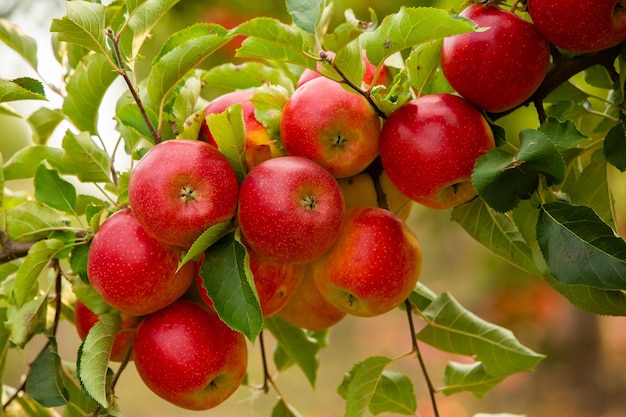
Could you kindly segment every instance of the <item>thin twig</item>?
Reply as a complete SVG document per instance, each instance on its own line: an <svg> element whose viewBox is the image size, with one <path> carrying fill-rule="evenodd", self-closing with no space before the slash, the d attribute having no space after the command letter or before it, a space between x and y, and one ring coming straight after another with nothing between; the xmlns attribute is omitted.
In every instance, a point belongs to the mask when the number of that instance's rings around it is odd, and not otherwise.
<svg viewBox="0 0 626 417"><path fill-rule="evenodd" d="M262 358L263 372L263 381L262 390L266 395L269 391L270 384L274 386L273 381L269 373L269 367L268 369L267 359L264 340L264 334L262 329L259 335L259 341Z"/></svg>

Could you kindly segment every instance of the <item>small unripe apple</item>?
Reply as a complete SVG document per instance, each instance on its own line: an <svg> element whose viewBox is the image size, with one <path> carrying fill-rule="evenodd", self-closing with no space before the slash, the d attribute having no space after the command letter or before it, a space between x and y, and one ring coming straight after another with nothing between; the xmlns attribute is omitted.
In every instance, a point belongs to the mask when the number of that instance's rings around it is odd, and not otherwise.
<svg viewBox="0 0 626 417"><path fill-rule="evenodd" d="M90 283L108 304L121 312L136 316L142 316L161 309L177 300L191 286L196 274L196 262L189 262L176 272L183 252L180 248L168 245L156 239L147 233L130 209L122 209L106 219L94 235L88 253L87 269Z"/></svg>
<svg viewBox="0 0 626 417"><path fill-rule="evenodd" d="M193 410L206 410L221 404L235 392L242 382L247 369L247 345L243 335L231 329L220 320L218 316L196 303L181 299L169 306L145 317L137 328L134 344L135 365L138 373L145 384L158 396L171 403L183 408Z"/></svg>
<svg viewBox="0 0 626 417"><path fill-rule="evenodd" d="M503 112L521 104L535 92L545 77L550 63L550 54L549 43L539 32L533 24L510 12L493 5L472 4L462 11L460 15L474 21L485 30L444 38L441 56L441 67L444 75L452 87L467 100L481 109L491 112Z"/></svg>
<svg viewBox="0 0 626 417"><path fill-rule="evenodd" d="M420 97L408 102L392 113L387 119L381 132L380 147L381 162L390 179L402 193L413 200L430 208L443 209L455 207L476 197L476 191L470 180L476 159L495 146L493 134L486 120L476 108L460 97L449 94L433 94Z"/></svg>
<svg viewBox="0 0 626 417"><path fill-rule="evenodd" d="M281 310L277 312L277 316L291 325L313 331L318 331L330 328L342 320L348 314L344 311L339 309L327 301L320 293L315 285L313 274L313 265L317 260L312 263L304 265L305 271L302 281L289 301Z"/></svg>
<svg viewBox="0 0 626 417"><path fill-rule="evenodd" d="M116 362L121 362L132 344L135 330L140 321L139 317L127 315L121 312L121 328L115 336L110 356L110 360ZM99 320L99 316L92 311L81 301L77 300L75 304L75 325L78 335L81 339L85 339L90 330ZM130 359L132 360L132 355Z"/></svg>
<svg viewBox="0 0 626 417"><path fill-rule="evenodd" d="M352 176L364 170L378 156L378 142L381 126L381 121L373 109L362 96L345 89L338 83L325 77L317 77L307 82L295 91L284 106L280 126L281 138L285 151L290 155L305 157L321 165L337 178Z"/></svg>
<svg viewBox="0 0 626 417"><path fill-rule="evenodd" d="M617 0L527 0L528 12L533 22L540 32L554 45L565 50L578 53L588 53L595 52L615 46L626 39L626 11L623 7L623 3Z"/></svg>
<svg viewBox="0 0 626 417"><path fill-rule="evenodd" d="M339 233L345 210L344 200L338 184L330 173L314 162L306 158L294 156L285 156L264 161L249 172L242 182L240 189L238 216L240 229L248 247L267 259L283 263L307 263L322 255L333 243Z"/></svg>
<svg viewBox="0 0 626 417"><path fill-rule="evenodd" d="M316 286L324 298L337 308L352 315L370 317L383 314L398 306L409 296L418 280L421 271L422 261L421 247L413 231L400 219L388 210L374 207L359 207L347 211L342 230L333 247L313 265L313 274Z"/></svg>
<svg viewBox="0 0 626 417"><path fill-rule="evenodd" d="M197 140L169 140L155 145L139 162L131 173L128 189L128 199L134 214L149 234L161 241L171 245L187 248L209 227L228 220L234 216L238 194L238 183L236 175L226 158L214 147L205 142Z"/></svg>

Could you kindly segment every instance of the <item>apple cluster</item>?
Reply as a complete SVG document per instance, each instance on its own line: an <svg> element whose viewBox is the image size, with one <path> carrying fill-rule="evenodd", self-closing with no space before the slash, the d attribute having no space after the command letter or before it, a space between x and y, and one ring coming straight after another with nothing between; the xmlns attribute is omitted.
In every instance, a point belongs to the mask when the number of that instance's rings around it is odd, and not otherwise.
<svg viewBox="0 0 626 417"><path fill-rule="evenodd" d="M305 69L280 113L279 139L257 118L253 101L255 89L233 91L219 96L206 105L198 137L163 141L153 146L132 169L128 186L128 202L101 223L90 244L87 270L90 283L108 305L119 312L123 320L109 359L120 362L129 352L144 383L160 397L183 408L201 410L214 407L228 398L243 382L247 368L247 345L244 335L232 329L218 315L201 273L203 263L212 261L202 255L184 264L180 260L206 231L221 224L238 233L247 253L245 268L251 274L263 317L277 316L294 326L314 331L330 328L348 315L371 317L391 311L406 300L419 279L423 259L418 238L405 222L414 202L434 209L451 209L477 197L470 179L476 160L495 147L494 135L483 112L505 112L525 102L538 89L550 66L550 44L574 52L589 52L612 46L626 38L626 15L620 10L609 23L601 20L600 8L614 8L616 1L570 2L527 0L532 23L487 1L470 5L460 14L487 29L444 39L440 67L456 94L436 93L415 97L386 116L372 106L363 93L372 84L388 87L392 79L390 68L373 66L362 54L366 69L360 93L325 75L324 65L332 63L333 53L326 52L316 71ZM209 116L224 113L233 105L240 105L245 129L244 177L238 175L222 145L208 124ZM99 318L79 300L75 309L77 331L83 339ZM585 31L568 24L564 10L586 14ZM595 8L584 12L583 3Z"/></svg>

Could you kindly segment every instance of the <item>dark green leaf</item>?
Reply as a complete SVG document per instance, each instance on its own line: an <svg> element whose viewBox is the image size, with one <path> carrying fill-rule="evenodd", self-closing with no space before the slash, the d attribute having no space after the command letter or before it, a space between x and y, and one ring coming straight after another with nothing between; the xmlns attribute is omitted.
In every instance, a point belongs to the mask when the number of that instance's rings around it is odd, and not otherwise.
<svg viewBox="0 0 626 417"><path fill-rule="evenodd" d="M418 339L443 351L470 356L483 363L486 371L492 376L505 376L518 372L532 370L544 357L536 353L520 344L511 331L487 322L483 320L464 308L448 293L443 293L420 314L426 320L427 326L416 335Z"/></svg>
<svg viewBox="0 0 626 417"><path fill-rule="evenodd" d="M276 316L271 316L265 319L265 324L277 341L277 350L275 353L275 361L280 369L285 369L287 364L295 363L302 371L305 375L312 387L314 387L317 379L317 372L319 365L318 353L323 346L320 344L320 340L313 337L306 330L293 326ZM287 357L277 360L277 351L280 355L284 355Z"/></svg>
<svg viewBox="0 0 626 417"><path fill-rule="evenodd" d="M416 310L422 311L426 309L438 296L422 283L418 282L409 297L409 300Z"/></svg>
<svg viewBox="0 0 626 417"><path fill-rule="evenodd" d="M61 359L59 355L56 340L53 338L49 338L49 344L39 355L32 364L25 382L25 387L26 393L40 403L43 407L53 407L65 405L69 400L69 393L63 382L60 370L61 366Z"/></svg>
<svg viewBox="0 0 626 417"><path fill-rule="evenodd" d="M564 203L557 202L544 205L540 211L537 226L537 239L545 260L553 276L561 283L567 285L584 285L605 290L626 290L626 242L622 239L615 236L613 229L603 222L591 208L584 206L574 206Z"/></svg>
<svg viewBox="0 0 626 417"><path fill-rule="evenodd" d="M66 2L66 15L61 18L54 18L50 28L50 32L58 32L58 40L76 44L93 51L106 55L107 51L105 36L105 30L106 8L102 4L83 1Z"/></svg>
<svg viewBox="0 0 626 417"><path fill-rule="evenodd" d="M231 220L228 220L210 227L201 234L194 242L190 248L185 254L178 267L179 269L187 262L201 255L202 253L216 242L225 236L232 228Z"/></svg>
<svg viewBox="0 0 626 417"><path fill-rule="evenodd" d="M316 33L317 28L322 12L322 8L323 0L286 0L286 7L295 25L312 34Z"/></svg>
<svg viewBox="0 0 626 417"><path fill-rule="evenodd" d="M626 171L626 128L624 123L620 123L609 130L604 142L604 152L608 162L617 168L622 172Z"/></svg>
<svg viewBox="0 0 626 417"><path fill-rule="evenodd" d="M539 183L540 176L544 177L548 186L560 183L565 177L565 162L555 145L541 132L525 128L520 134L520 148L514 156L501 148L495 148L477 160L472 177L472 181L480 196L496 211L503 212L513 209L519 204L520 200L527 199L535 192Z"/></svg>
<svg viewBox="0 0 626 417"><path fill-rule="evenodd" d="M205 258L200 270L203 286L207 291L220 318L230 327L244 334L252 342L260 332L263 325L262 313L251 275L247 273L244 263L246 252L245 246L236 240L234 235L230 234L210 247L205 253Z"/></svg>
<svg viewBox="0 0 626 417"><path fill-rule="evenodd" d="M19 54L32 68L37 69L38 62L37 59L37 43L33 38L25 34L20 27L4 19L0 19L0 40Z"/></svg>
<svg viewBox="0 0 626 417"><path fill-rule="evenodd" d="M96 135L98 131L97 127L98 123L100 105L106 92L118 75L112 68L104 56L97 54L92 54L84 57L82 64L78 66L67 83L67 95L63 104L63 111L70 118L77 128L90 133Z"/></svg>
<svg viewBox="0 0 626 417"><path fill-rule="evenodd" d="M67 213L74 213L76 204L76 188L70 183L61 178L57 170L47 168L45 164L41 164L37 170L34 178L35 194L35 198L40 202Z"/></svg>
<svg viewBox="0 0 626 417"><path fill-rule="evenodd" d="M23 77L10 80L0 78L0 103L22 100L46 100L43 84L39 81L28 77Z"/></svg>
<svg viewBox="0 0 626 417"><path fill-rule="evenodd" d="M576 126L573 120L568 120L561 122L557 119L553 117L550 117L541 125L539 130L547 136L556 146L567 149L573 148L583 141L590 139L581 133Z"/></svg>
<svg viewBox="0 0 626 417"><path fill-rule="evenodd" d="M68 130L65 135L62 142L62 146L65 151L63 160L67 168L72 170L77 177L82 182L110 182L111 166L111 161L107 152L97 145L92 137L86 132L82 132L77 135Z"/></svg>

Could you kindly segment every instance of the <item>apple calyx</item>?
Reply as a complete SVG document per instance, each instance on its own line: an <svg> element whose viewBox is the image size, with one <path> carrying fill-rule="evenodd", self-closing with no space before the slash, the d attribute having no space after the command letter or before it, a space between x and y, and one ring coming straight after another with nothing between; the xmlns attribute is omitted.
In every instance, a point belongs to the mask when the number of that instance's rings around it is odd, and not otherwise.
<svg viewBox="0 0 626 417"><path fill-rule="evenodd" d="M186 203L197 200L197 194L195 188L194 188L190 186L182 186L180 192L180 198L183 203Z"/></svg>
<svg viewBox="0 0 626 417"><path fill-rule="evenodd" d="M311 195L306 195L308 196L303 197L301 204L304 209L310 210L312 211L316 209L317 205L317 200L315 196Z"/></svg>

